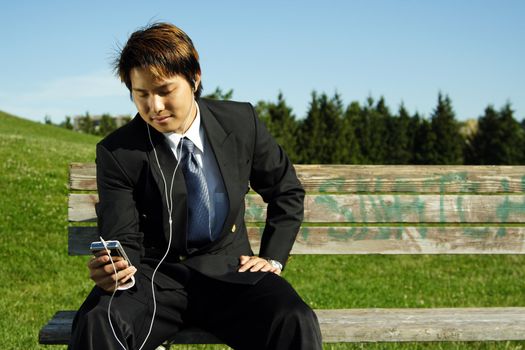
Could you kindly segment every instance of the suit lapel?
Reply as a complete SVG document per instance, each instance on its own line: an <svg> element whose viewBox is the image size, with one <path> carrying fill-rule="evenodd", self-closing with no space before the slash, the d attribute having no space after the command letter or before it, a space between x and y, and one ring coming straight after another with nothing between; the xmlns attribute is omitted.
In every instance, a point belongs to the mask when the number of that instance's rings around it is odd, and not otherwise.
<svg viewBox="0 0 525 350"><path fill-rule="evenodd" d="M239 185L239 177L238 168L235 163L237 159L237 150L233 134L226 132L203 100L198 100L201 116L201 121L203 124L214 154L216 158L221 175L227 192L229 204L229 210L222 232L227 228L232 227L240 206Z"/></svg>

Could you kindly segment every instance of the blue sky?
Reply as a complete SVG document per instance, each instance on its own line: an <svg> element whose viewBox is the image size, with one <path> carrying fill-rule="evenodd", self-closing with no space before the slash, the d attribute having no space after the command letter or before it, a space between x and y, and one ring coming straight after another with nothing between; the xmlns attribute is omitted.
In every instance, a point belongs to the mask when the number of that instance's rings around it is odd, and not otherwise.
<svg viewBox="0 0 525 350"><path fill-rule="evenodd" d="M428 117L435 107L439 90L450 96L458 119L478 118L490 103L498 108L510 100L517 120L525 118L525 1L451 1L447 0L435 1L295 1L291 0L239 1L18 1L0 4L0 110L38 121L49 115L55 123L63 121L65 116L89 113L134 114L135 109L124 86L115 78L111 70L111 61L118 43L123 44L134 30L152 21L167 21L178 25L191 36L200 54L205 93L210 93L219 85L223 90L234 89L234 99L255 103L260 100L275 101L280 90L298 118L305 116L312 91L340 94L345 104L355 101L364 102L368 96L385 97L387 105L395 112L403 102L411 113L418 112Z"/></svg>

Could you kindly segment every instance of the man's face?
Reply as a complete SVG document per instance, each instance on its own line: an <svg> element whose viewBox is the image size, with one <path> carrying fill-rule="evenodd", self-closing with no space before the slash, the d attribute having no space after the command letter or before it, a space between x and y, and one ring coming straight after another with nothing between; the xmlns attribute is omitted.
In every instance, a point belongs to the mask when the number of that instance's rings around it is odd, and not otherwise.
<svg viewBox="0 0 525 350"><path fill-rule="evenodd" d="M141 117L147 123L160 132L173 132L182 133L190 127L196 115L196 108L194 100L194 93L193 88L183 76L179 75L168 78L156 78L148 68L133 68L130 73L133 100ZM196 86L200 83L200 77L197 77Z"/></svg>

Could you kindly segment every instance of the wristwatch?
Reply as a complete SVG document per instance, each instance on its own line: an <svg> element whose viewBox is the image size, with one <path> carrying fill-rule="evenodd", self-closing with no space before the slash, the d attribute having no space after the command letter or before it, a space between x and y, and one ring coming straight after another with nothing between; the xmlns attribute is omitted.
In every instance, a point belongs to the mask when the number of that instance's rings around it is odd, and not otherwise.
<svg viewBox="0 0 525 350"><path fill-rule="evenodd" d="M270 264L271 265L275 268L279 268L277 269L282 270L282 264L279 262L275 260L271 259L266 259Z"/></svg>

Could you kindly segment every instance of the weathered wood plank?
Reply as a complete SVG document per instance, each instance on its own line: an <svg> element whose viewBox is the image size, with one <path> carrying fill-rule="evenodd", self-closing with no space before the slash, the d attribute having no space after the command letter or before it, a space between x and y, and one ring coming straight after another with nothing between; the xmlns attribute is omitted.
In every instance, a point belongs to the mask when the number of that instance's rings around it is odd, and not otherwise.
<svg viewBox="0 0 525 350"><path fill-rule="evenodd" d="M361 227L310 227L302 226L292 250L292 254L525 254L525 227L427 227L418 226L382 227L373 226ZM98 231L96 227L69 227L69 255L83 255L90 254L88 248L91 241L98 240ZM259 251L261 232L261 227L249 227L248 232L251 244L255 252Z"/></svg>
<svg viewBox="0 0 525 350"><path fill-rule="evenodd" d="M447 193L521 193L525 192L525 166L455 166L391 165L296 165L297 174L307 192L364 192L368 193L387 192ZM94 163L73 163L70 167L70 189L75 190L96 190L96 169Z"/></svg>
<svg viewBox="0 0 525 350"><path fill-rule="evenodd" d="M97 190L96 177L96 163L70 163L69 168L69 186L70 190L95 191Z"/></svg>
<svg viewBox="0 0 525 350"><path fill-rule="evenodd" d="M304 222L315 223L389 223L393 222L406 223L516 223L525 222L525 195L407 195L384 195L333 194L329 195L307 195L305 201L305 215ZM98 199L97 194L71 194L69 198L69 221L74 222L83 222L96 221L96 215L94 206ZM266 205L258 195L246 195L246 202L247 208L245 218L246 222L264 222L266 214Z"/></svg>
<svg viewBox="0 0 525 350"><path fill-rule="evenodd" d="M382 223L400 222L405 223L519 223L525 221L525 195L369 195L356 195L343 194L339 195L309 195L305 201L305 221L317 223L328 222ZM251 213L257 206L248 201L250 208L246 213ZM256 220L264 218L255 216L252 220ZM254 197L248 197L247 201L254 200Z"/></svg>
<svg viewBox="0 0 525 350"><path fill-rule="evenodd" d="M97 218L95 207L96 203L98 203L98 194L70 194L68 201L68 220L71 222L95 222Z"/></svg>
<svg viewBox="0 0 525 350"><path fill-rule="evenodd" d="M399 342L422 341L486 341L521 340L525 339L525 308L519 307L512 308L439 308L417 309L361 309L339 310L316 310L320 323L324 342Z"/></svg>
<svg viewBox="0 0 525 350"><path fill-rule="evenodd" d="M298 176L308 191L319 192L364 192L368 193L389 192L445 193L489 193L512 192L525 192L524 166L479 166L389 165L296 165Z"/></svg>
<svg viewBox="0 0 525 350"><path fill-rule="evenodd" d="M416 309L357 309L315 310L318 317L324 342L399 342L422 341L484 341L525 340L525 308L519 307L504 308L492 307L490 308L438 308ZM69 338L74 311L61 311L40 332L39 339L41 344L66 344ZM197 329L181 331L173 341L178 344L188 344L197 343L206 344L221 343L212 335Z"/></svg>

